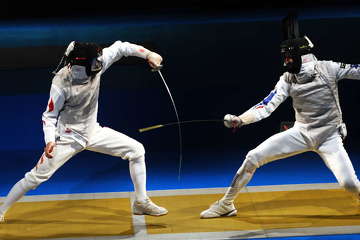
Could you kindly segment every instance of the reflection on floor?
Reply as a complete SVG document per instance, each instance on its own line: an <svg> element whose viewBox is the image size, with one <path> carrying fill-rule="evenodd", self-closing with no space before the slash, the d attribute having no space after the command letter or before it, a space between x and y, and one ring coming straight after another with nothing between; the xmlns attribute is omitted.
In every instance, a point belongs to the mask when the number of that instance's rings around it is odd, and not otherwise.
<svg viewBox="0 0 360 240"><path fill-rule="evenodd" d="M47 239L51 238L70 239L80 238L85 239L233 239L262 238L286 236L304 236L311 235L360 233L360 211L357 200L353 195L339 188L337 184L302 184L300 185L283 185L256 187L249 187L240 193L235 203L238 210L238 216L213 219L199 219L199 213L223 195L224 188L153 191L149 193L154 202L169 209L169 214L161 217L141 216L133 216L131 212L132 193L128 192L117 193L29 196L17 203L7 214L7 222L0 225L0 239Z"/></svg>

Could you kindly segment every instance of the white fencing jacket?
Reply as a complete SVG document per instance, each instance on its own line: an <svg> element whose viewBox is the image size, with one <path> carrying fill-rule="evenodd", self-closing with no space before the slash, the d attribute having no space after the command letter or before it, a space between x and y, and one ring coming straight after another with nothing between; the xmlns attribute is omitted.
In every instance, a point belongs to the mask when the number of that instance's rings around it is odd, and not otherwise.
<svg viewBox="0 0 360 240"><path fill-rule="evenodd" d="M306 135L311 137L314 144L321 144L328 136L336 131L342 123L342 115L340 107L337 103L339 103L338 88L337 84L340 79L360 79L360 65L354 64L348 64L330 61L318 61L313 54L302 55L302 66L299 74L291 74L286 72L281 76L274 89L266 98L241 115L240 118L247 124L259 121L267 117L289 96L292 98L296 122L301 123L302 129Z"/></svg>
<svg viewBox="0 0 360 240"><path fill-rule="evenodd" d="M109 47L103 49L103 53L99 60L102 61L103 67L101 71L91 78L86 75L85 71L85 67L76 65L63 67L53 78L50 92L50 96L46 110L42 116L45 143L54 142L59 137L71 138L86 148L89 137L98 124L97 119L99 90L101 75L116 61L125 56L136 56L145 59L150 51L138 45L126 42L117 41Z"/></svg>

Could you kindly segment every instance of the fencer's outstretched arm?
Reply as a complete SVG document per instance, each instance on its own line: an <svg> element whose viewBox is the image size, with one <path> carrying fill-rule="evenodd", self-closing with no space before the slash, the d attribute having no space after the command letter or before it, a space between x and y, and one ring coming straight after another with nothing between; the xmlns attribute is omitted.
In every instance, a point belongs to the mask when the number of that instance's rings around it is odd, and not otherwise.
<svg viewBox="0 0 360 240"><path fill-rule="evenodd" d="M65 95L63 91L58 87L52 83L50 91L50 95L47 107L45 111L42 116L43 126L44 135L45 143L47 144L51 142L55 142L55 138L56 126L59 113L63 107L65 100Z"/></svg>
<svg viewBox="0 0 360 240"><path fill-rule="evenodd" d="M360 64L348 64L337 62L331 62L331 70L333 71L337 81L341 80L342 79L353 79L360 80Z"/></svg>
<svg viewBox="0 0 360 240"><path fill-rule="evenodd" d="M162 61L162 57L158 54L147 49L142 46L135 44L134 44L127 42L117 41L112 44L112 45L108 47L103 49L103 54L102 58L103 62L103 67L102 71L104 72L107 69L115 62L122 58L122 57L133 56L139 57L147 60L149 63L151 67L159 67Z"/></svg>
<svg viewBox="0 0 360 240"><path fill-rule="evenodd" d="M256 122L268 117L282 102L284 102L289 95L289 90L290 84L285 81L284 74L277 83L275 87L266 98L265 98L259 103L249 109L239 116L242 122L242 125L244 125Z"/></svg>

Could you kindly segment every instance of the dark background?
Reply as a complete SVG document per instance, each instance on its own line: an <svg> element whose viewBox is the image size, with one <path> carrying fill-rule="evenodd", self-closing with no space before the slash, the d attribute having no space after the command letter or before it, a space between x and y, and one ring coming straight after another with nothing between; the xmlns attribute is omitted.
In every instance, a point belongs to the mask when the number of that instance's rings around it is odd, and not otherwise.
<svg viewBox="0 0 360 240"><path fill-rule="evenodd" d="M280 4L256 1L244 5L238 1L223 1L215 3L204 1L185 1L165 4L145 3L136 5L120 3L120 8L111 2L103 1L94 3L78 1L71 3L19 3L7 1L3 3L0 15L0 70L1 78L0 99L2 135L0 146L3 168L1 193L5 194L10 186L35 164L43 149L43 139L41 116L46 107L52 75L68 43L73 40L97 42L106 46L118 40L141 44L161 54L164 59L163 73L173 95L181 120L204 119L222 119L226 113L239 114L261 101L274 87L281 73L279 46L281 39L281 19L291 10L295 9L299 12L300 31L311 39L315 45L315 54L319 59L339 61L350 63L360 63L359 46L360 6L354 1L323 1ZM114 65L103 75L101 93L99 101L99 122L105 126L109 126L142 142L147 150L149 189L159 189L189 187L225 187L248 151L279 130L281 122L295 120L290 99L286 100L270 117L262 121L245 127L233 133L218 123L191 124L182 126L184 159L182 172L184 176L181 181L177 181L178 153L178 131L176 126L140 133L136 129L156 124L177 121L168 95L159 76L151 71L144 61L133 58L127 58ZM44 187L36 193L55 193L129 190L131 185L125 163L111 157L85 152L77 156L59 172L49 187ZM253 184L270 184L316 182L331 182L336 181L323 165L319 157L313 154L306 154L278 163L272 163L273 168L263 167L264 178L259 178ZM339 85L344 118L348 126L349 135L345 142L355 168L359 166L358 147L360 142L358 109L360 82L353 80L343 80ZM287 174L288 169L294 169L294 174ZM312 172L305 168L312 165Z"/></svg>
<svg viewBox="0 0 360 240"><path fill-rule="evenodd" d="M139 1L135 2L127 1L109 1L107 0L94 2L81 0L66 2L34 1L22 2L3 0L2 5L1 18L13 20L24 19L32 19L36 18L40 19L57 17L61 18L68 17L92 17L96 16L107 17L110 15L115 16L136 15L140 14L145 16L163 14L174 14L178 13L186 17L184 14L194 13L198 16L203 13L213 15L232 12L235 13L247 13L260 10L271 11L275 9L297 8L300 9L309 9L329 7L337 8L342 7L353 7L359 4L356 0L324 0L312 1L308 0L298 1L267 1L263 0L245 1L230 0L214 1L191 0L175 1Z"/></svg>

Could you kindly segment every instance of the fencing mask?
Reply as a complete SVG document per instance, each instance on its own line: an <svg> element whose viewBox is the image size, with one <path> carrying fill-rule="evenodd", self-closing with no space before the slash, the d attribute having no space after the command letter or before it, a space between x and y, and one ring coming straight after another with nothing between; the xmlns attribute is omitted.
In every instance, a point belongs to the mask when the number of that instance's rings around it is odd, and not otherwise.
<svg viewBox="0 0 360 240"><path fill-rule="evenodd" d="M95 43L82 42L72 41L68 46L58 66L54 72L55 74L59 69L61 67L70 64L71 66L74 65L84 66L86 70L86 74L89 76L92 76L99 72L102 68L102 62L97 59L102 55L102 48Z"/></svg>
<svg viewBox="0 0 360 240"><path fill-rule="evenodd" d="M312 43L307 36L300 37L298 24L297 17L297 13L291 13L282 20L282 24L283 40L280 46L282 58L284 65L284 70L290 73L296 74L300 72L302 61L301 56L310 53L314 45Z"/></svg>

